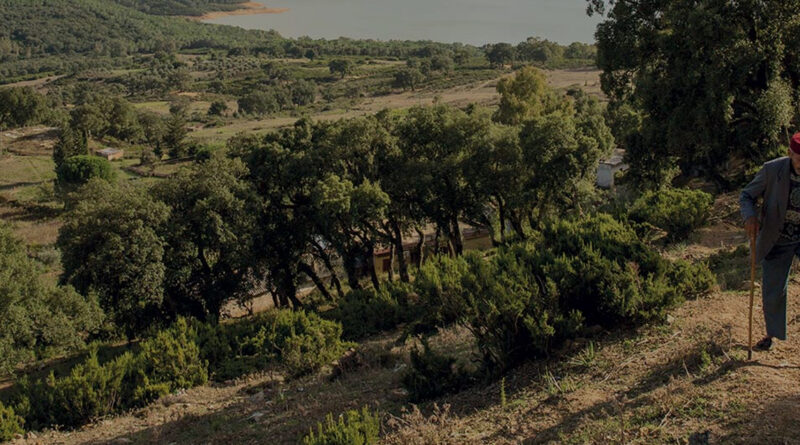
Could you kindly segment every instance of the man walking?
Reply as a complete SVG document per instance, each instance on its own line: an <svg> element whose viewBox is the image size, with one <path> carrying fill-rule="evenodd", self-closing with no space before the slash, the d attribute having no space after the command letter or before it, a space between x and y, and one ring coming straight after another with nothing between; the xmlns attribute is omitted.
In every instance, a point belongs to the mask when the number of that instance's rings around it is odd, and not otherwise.
<svg viewBox="0 0 800 445"><path fill-rule="evenodd" d="M762 263L762 293L763 307L766 326L766 336L755 345L758 350L770 350L774 338L786 340L786 321L788 277L794 257L800 254L800 133L795 133L791 140L788 155L765 163L755 177L740 193L740 206L748 237L757 236L755 253L757 262ZM757 202L761 197L762 201L759 218L756 208Z"/></svg>

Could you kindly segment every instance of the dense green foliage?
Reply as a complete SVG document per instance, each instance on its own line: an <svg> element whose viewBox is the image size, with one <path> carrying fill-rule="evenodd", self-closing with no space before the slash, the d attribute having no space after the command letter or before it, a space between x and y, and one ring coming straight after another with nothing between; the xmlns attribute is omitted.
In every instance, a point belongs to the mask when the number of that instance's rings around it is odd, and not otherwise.
<svg viewBox="0 0 800 445"><path fill-rule="evenodd" d="M94 180L74 195L75 204L67 215L59 237L59 246L62 250L63 282L73 284L83 292L96 292L109 315L131 336L153 324L175 319L179 314L204 319L218 319L224 304L232 300L247 298L255 268L260 265L254 256L252 239L256 234L250 206L254 205L248 184L240 180L246 169L238 161L211 156L210 160L192 165L148 192L134 187L117 187ZM77 156L66 160L64 166L72 165L72 160L84 158Z"/></svg>
<svg viewBox="0 0 800 445"><path fill-rule="evenodd" d="M88 155L88 134L75 129L70 125L64 125L59 131L59 135L53 150L53 157L56 167L56 173L67 158L83 155ZM68 190L72 190L71 186Z"/></svg>
<svg viewBox="0 0 800 445"><path fill-rule="evenodd" d="M216 380L224 380L265 368L271 364L279 362L292 375L306 374L332 362L343 352L347 345L341 341L342 328L340 324L323 319L315 313L311 312L283 310L261 313L250 318L217 325L201 324L197 326L197 342L200 347L202 358L208 361L210 375Z"/></svg>
<svg viewBox="0 0 800 445"><path fill-rule="evenodd" d="M41 267L27 256L22 243L12 236L9 228L4 224L0 224L0 373L11 373L17 365L67 352L74 352L83 348L86 335L98 328L103 318L94 296L90 294L85 298L69 287L55 288L45 284L40 277Z"/></svg>
<svg viewBox="0 0 800 445"><path fill-rule="evenodd" d="M96 294L106 315L129 334L139 333L154 323L159 323L160 308L164 292L164 242L161 235L169 214L168 206L153 200L142 190L129 187L115 186L101 180L94 180L81 189L75 197L75 205L65 218L64 224L60 230L57 244L62 254L62 282L73 286L82 294Z"/></svg>
<svg viewBox="0 0 800 445"><path fill-rule="evenodd" d="M24 432L22 425L23 425L24 421L21 417L17 416L11 407L7 407L0 403L0 441L5 441L13 439L16 434L20 434Z"/></svg>
<svg viewBox="0 0 800 445"><path fill-rule="evenodd" d="M798 42L798 23L795 19L800 2L776 0L757 2L683 1L619 1L589 0L591 10L609 13L597 29L598 67L602 69L602 87L611 100L611 109L628 105L642 114L641 126L626 142L632 177L645 186L660 185L670 179L670 168L677 165L686 173L700 173L727 188L735 178L727 170L727 160L739 158L757 165L773 156L778 147L786 144L787 131L796 129L798 114L795 105L800 76L800 70L795 53Z"/></svg>
<svg viewBox="0 0 800 445"><path fill-rule="evenodd" d="M211 373L218 378L233 377L265 367L269 363L281 364L291 375L300 375L316 370L334 360L344 351L346 344L341 342L341 325L301 311L273 311L230 324L211 325L179 319L170 327L145 340L132 352L126 352L105 363L100 363L95 352L64 377L57 377L51 372L47 378L33 381L25 377L15 386L12 406L31 428L54 426L76 427L103 416L142 406L166 394L204 384Z"/></svg>
<svg viewBox="0 0 800 445"><path fill-rule="evenodd" d="M338 421L334 421L333 416L329 413L326 417L325 425L319 422L317 434L312 430L303 439L303 445L368 445L377 443L380 431L380 415L370 411L368 407L364 406L361 411L353 410L347 411L346 415L340 415Z"/></svg>
<svg viewBox="0 0 800 445"><path fill-rule="evenodd" d="M386 282L378 290L370 289L351 290L344 297L336 301L336 306L328 315L342 324L343 328L343 338L350 340L356 340L369 335L392 329L398 325L419 318L419 308L412 299L412 288L410 284L399 282Z"/></svg>
<svg viewBox="0 0 800 445"><path fill-rule="evenodd" d="M206 12L213 11L221 11L235 9L237 4L244 3L244 0L112 0L118 3L139 10L146 13L157 15L201 15Z"/></svg>
<svg viewBox="0 0 800 445"><path fill-rule="evenodd" d="M45 97L37 93L31 88L7 88L5 89L0 89L0 129L5 128L12 128L26 126L42 122L47 112Z"/></svg>
<svg viewBox="0 0 800 445"><path fill-rule="evenodd" d="M497 43L486 48L486 56L490 63L496 66L500 66L514 62L527 62L550 68L554 68L567 66L594 65L597 54L597 48L593 45L575 42L566 47L545 39L531 37L515 46L507 43Z"/></svg>
<svg viewBox="0 0 800 445"><path fill-rule="evenodd" d="M688 297L694 297L707 291L713 283L713 276L705 265L693 266L683 262L674 264L662 258L656 251L642 243L633 230L605 215L573 221L560 221L545 229L538 240L501 249L486 259L474 254L458 258L442 258L424 265L415 282L422 304L427 307L426 314L435 317L434 323L459 322L467 326L475 335L485 368L492 373L500 372L528 357L544 355L555 345L580 333L582 327L596 325L612 328L663 319L666 310Z"/></svg>
<svg viewBox="0 0 800 445"><path fill-rule="evenodd" d="M646 192L634 202L629 212L629 216L633 221L650 224L663 230L667 233L667 241L673 241L685 239L694 230L702 226L708 220L713 199L711 195L700 190L665 188Z"/></svg>
<svg viewBox="0 0 800 445"><path fill-rule="evenodd" d="M195 335L185 320L179 320L175 325L142 343L140 352L126 353L105 364L100 364L94 352L81 364L74 367L68 376L56 377L52 372L46 379L34 381L23 378L17 388L17 409L25 418L27 424L34 428L57 425L72 427L79 426L99 417L140 406L178 389L188 388L207 382L206 364L200 359L198 346L192 341Z"/></svg>
<svg viewBox="0 0 800 445"><path fill-rule="evenodd" d="M243 180L248 171L240 161L214 157L209 160L181 170L178 174L157 185L153 194L171 210L163 232L166 251L164 255L166 307L172 314L190 315L203 320L220 316L223 305L228 301L245 298L250 289L250 280L259 264L255 256L253 238L257 236L254 213L257 208L249 184Z"/></svg>
<svg viewBox="0 0 800 445"><path fill-rule="evenodd" d="M96 156L88 155L77 155L66 158L61 165L58 166L56 170L57 177L56 182L56 187L63 195L76 190L83 185L87 184L91 179L96 178L109 182L115 181L116 173L112 168L108 160Z"/></svg>

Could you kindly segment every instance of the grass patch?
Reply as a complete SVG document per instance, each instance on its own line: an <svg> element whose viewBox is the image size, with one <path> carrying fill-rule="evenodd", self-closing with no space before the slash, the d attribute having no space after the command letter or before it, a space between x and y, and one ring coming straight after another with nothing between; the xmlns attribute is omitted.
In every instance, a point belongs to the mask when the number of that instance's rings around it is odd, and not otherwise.
<svg viewBox="0 0 800 445"><path fill-rule="evenodd" d="M712 255L708 259L708 266L717 277L717 281L721 290L746 290L749 282L750 271L749 248L743 244L732 249L721 251ZM756 279L760 281L761 267L756 267Z"/></svg>

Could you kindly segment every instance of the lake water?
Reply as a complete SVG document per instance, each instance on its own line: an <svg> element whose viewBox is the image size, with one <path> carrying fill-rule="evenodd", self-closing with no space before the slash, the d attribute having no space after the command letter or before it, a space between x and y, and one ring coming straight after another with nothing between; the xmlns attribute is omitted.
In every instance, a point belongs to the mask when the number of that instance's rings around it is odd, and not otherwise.
<svg viewBox="0 0 800 445"><path fill-rule="evenodd" d="M599 16L587 17L585 0L263 0L264 5L271 8L290 8L285 13L222 17L208 21L213 23L239 26L250 29L273 29L286 37L337 38L341 36L360 39L431 40L441 42L459 42L477 45L500 42L517 43L531 36L537 36L565 44L576 41L593 43L595 27L600 20Z"/></svg>

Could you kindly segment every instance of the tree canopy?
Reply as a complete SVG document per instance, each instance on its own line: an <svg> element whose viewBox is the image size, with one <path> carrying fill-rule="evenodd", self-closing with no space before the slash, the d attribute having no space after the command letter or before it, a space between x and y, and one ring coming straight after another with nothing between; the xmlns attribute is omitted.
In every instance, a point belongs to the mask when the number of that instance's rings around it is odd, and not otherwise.
<svg viewBox="0 0 800 445"><path fill-rule="evenodd" d="M163 230L170 211L163 203L155 201L143 190L127 186L117 186L100 179L93 179L77 193L75 206L65 217L64 224L60 230L57 244L62 253L62 282L73 286L83 294L96 294L103 309L109 318L130 335L139 333L159 321L164 290L165 267L163 262L164 250Z"/></svg>
<svg viewBox="0 0 800 445"><path fill-rule="evenodd" d="M670 166L678 166L685 172L701 173L725 187L734 179L725 175L727 161L738 158L756 164L774 155L778 147L787 143L787 131L797 127L797 108L793 106L800 83L800 63L796 53L800 31L797 13L800 2L775 0L726 2L710 0L696 1L615 1L589 0L589 12L606 14L596 33L598 48L598 67L603 70L602 87L611 100L612 110L629 104L642 115L641 127L622 142L626 146L633 174L644 185L659 185L669 180Z"/></svg>
<svg viewBox="0 0 800 445"><path fill-rule="evenodd" d="M117 177L108 160L96 156L88 155L76 155L66 158L56 169L57 176L56 185L61 193L68 193L87 183L93 178L98 178L107 181L113 181Z"/></svg>
<svg viewBox="0 0 800 445"><path fill-rule="evenodd" d="M15 238L6 224L0 222L0 372L11 372L17 364L47 357L60 353L78 350L83 347L86 336L99 327L103 317L94 296L90 294L85 298L70 287L53 287L45 284L40 277L41 267L27 256L23 243Z"/></svg>

